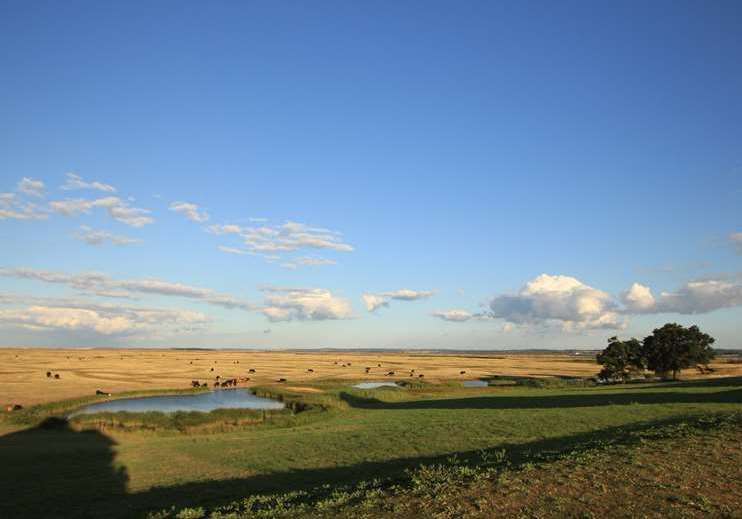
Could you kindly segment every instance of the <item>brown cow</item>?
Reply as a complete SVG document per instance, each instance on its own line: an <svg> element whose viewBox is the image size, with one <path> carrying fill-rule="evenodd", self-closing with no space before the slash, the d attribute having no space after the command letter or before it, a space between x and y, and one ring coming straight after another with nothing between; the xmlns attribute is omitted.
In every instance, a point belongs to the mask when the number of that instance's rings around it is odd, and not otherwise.
<svg viewBox="0 0 742 519"><path fill-rule="evenodd" d="M46 374L47 378L51 378L52 377L52 373L49 371L47 371Z"/></svg>
<svg viewBox="0 0 742 519"><path fill-rule="evenodd" d="M54 379L59 379L61 378L59 374L54 374Z"/></svg>

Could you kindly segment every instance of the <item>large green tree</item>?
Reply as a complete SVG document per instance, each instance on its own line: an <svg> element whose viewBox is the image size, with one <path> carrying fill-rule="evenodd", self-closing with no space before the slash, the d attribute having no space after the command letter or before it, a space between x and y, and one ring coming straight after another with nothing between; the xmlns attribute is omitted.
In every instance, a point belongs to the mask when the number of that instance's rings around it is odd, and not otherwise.
<svg viewBox="0 0 742 519"><path fill-rule="evenodd" d="M603 367L598 377L605 380L616 380L625 381L642 372L644 368L644 363L642 357L642 345L637 339L633 338L625 341L621 341L615 336L608 339L608 346L597 356L597 360Z"/></svg>
<svg viewBox="0 0 742 519"><path fill-rule="evenodd" d="M671 374L674 381L681 370L701 365L707 365L714 356L714 352L711 346L715 341L713 337L700 331L698 327L694 325L687 328L675 323L667 323L663 327L653 330L652 334L643 340L642 351L642 356L646 362L646 367L659 375L666 378Z"/></svg>

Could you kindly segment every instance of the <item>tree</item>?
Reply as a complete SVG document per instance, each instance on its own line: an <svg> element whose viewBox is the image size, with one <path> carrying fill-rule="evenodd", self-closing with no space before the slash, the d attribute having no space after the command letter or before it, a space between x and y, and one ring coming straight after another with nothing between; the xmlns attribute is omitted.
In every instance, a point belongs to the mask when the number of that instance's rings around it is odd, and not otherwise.
<svg viewBox="0 0 742 519"><path fill-rule="evenodd" d="M714 356L714 352L711 346L715 341L713 337L700 331L698 327L694 325L686 328L676 323L667 323L663 327L653 330L653 334L643 339L642 356L646 362L647 367L666 379L668 374L672 372L672 379L676 380L678 374L681 370L700 365L706 366Z"/></svg>
<svg viewBox="0 0 742 519"><path fill-rule="evenodd" d="M640 342L634 338L625 341L621 341L615 336L608 339L608 346L597 356L597 360L603 367L598 377L605 380L618 380L625 381L629 379L634 375L644 370L644 364L642 356L642 346Z"/></svg>

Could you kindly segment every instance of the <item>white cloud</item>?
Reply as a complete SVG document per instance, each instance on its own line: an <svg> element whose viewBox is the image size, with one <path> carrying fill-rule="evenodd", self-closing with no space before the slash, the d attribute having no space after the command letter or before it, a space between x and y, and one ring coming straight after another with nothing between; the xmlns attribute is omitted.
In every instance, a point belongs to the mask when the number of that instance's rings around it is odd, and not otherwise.
<svg viewBox="0 0 742 519"><path fill-rule="evenodd" d="M390 300L410 301L428 298L434 295L435 291L418 291L407 289L400 289L400 290L377 293L363 293L362 299L368 311L373 312L379 308L384 307L388 307Z"/></svg>
<svg viewBox="0 0 742 519"><path fill-rule="evenodd" d="M369 312L373 312L377 309L381 307L388 307L389 303L388 299L377 295L368 293L364 293L361 297L366 307Z"/></svg>
<svg viewBox="0 0 742 519"><path fill-rule="evenodd" d="M334 260L322 258L306 257L300 257L288 262L282 263L280 266L287 269L294 270L300 267L305 266L309 266L313 267L318 266L334 265L338 263Z"/></svg>
<svg viewBox="0 0 742 519"><path fill-rule="evenodd" d="M635 312L640 313L655 307L655 300L649 288L638 283L633 283L629 290L628 290L622 294L622 300L626 308L630 312Z"/></svg>
<svg viewBox="0 0 742 519"><path fill-rule="evenodd" d="M730 234L729 239L730 241L736 249L736 250L738 254L742 254L742 232L738 232Z"/></svg>
<svg viewBox="0 0 742 519"><path fill-rule="evenodd" d="M464 322L473 319L475 315L465 310L457 309L451 309L453 310L439 311L434 311L431 315L446 321L459 322Z"/></svg>
<svg viewBox="0 0 742 519"><path fill-rule="evenodd" d="M219 235L232 234L240 236L247 250L253 253L271 255L292 252L305 249L324 249L342 252L352 252L354 248L343 241L341 233L327 229L312 227L305 224L293 222L286 222L285 224L272 226L266 225L255 227L243 227L234 224L218 225L213 225L208 228L209 232Z"/></svg>
<svg viewBox="0 0 742 519"><path fill-rule="evenodd" d="M169 209L184 215L188 220L199 223L205 222L209 219L209 215L204 211L199 211L199 206L195 204L187 202L174 202L170 204Z"/></svg>
<svg viewBox="0 0 742 519"><path fill-rule="evenodd" d="M240 249L232 247L222 246L218 246L219 250L226 253L239 255L243 255L247 254L247 251Z"/></svg>
<svg viewBox="0 0 742 519"><path fill-rule="evenodd" d="M538 324L543 325L560 324L565 331L573 331L604 328L611 329L623 328L624 324L620 319L615 301L607 293L589 286L572 277L567 276L542 274L528 283L515 295L503 295L493 298L489 305L492 317L499 318L514 324Z"/></svg>
<svg viewBox="0 0 742 519"><path fill-rule="evenodd" d="M117 190L111 185L95 181L89 182L84 181L82 177L74 173L71 172L66 174L66 179L65 184L61 186L61 190L67 190L90 189L113 193Z"/></svg>
<svg viewBox="0 0 742 519"><path fill-rule="evenodd" d="M514 324L509 322L505 322L502 327L502 332L505 333L509 333L516 329Z"/></svg>
<svg viewBox="0 0 742 519"><path fill-rule="evenodd" d="M27 195L37 197L43 197L44 193L45 185L43 181L33 179L25 177L18 182L17 187L18 191Z"/></svg>
<svg viewBox="0 0 742 519"><path fill-rule="evenodd" d="M662 292L656 299L651 293L649 288L635 283L630 290L625 293L623 298L627 313L663 313L696 314L711 312L718 309L742 306L742 277L738 275L730 278L706 279L688 282L674 292ZM633 292L634 296L638 289L642 295L641 300L642 304L638 305L630 297Z"/></svg>
<svg viewBox="0 0 742 519"><path fill-rule="evenodd" d="M14 193L0 193L0 220L6 219L29 220L42 220L48 218L48 213L37 205L33 203L22 200Z"/></svg>
<svg viewBox="0 0 742 519"><path fill-rule="evenodd" d="M97 230L93 229L88 226L82 225L75 234L75 238L88 244L97 246L102 245L108 242L115 245L123 246L141 243L141 240L119 235L116 235L110 232L102 230Z"/></svg>
<svg viewBox="0 0 742 519"><path fill-rule="evenodd" d="M201 301L213 305L231 309L254 310L254 305L231 295L219 293L210 289L197 287L155 279L123 280L115 280L104 274L90 272L73 275L58 272L19 268L12 269L0 268L0 276L34 280L49 283L65 285L80 291L102 296L107 296L112 293L117 297L126 297L132 293L149 294L187 298Z"/></svg>
<svg viewBox="0 0 742 519"><path fill-rule="evenodd" d="M154 219L148 215L151 211L144 209L129 206L128 203L115 196L111 196L93 200L81 199L68 199L50 202L50 208L54 211L65 216L76 216L83 213L87 214L94 208L105 208L111 217L121 222L133 227L141 227L145 225L153 223Z"/></svg>
<svg viewBox="0 0 742 519"><path fill-rule="evenodd" d="M315 320L324 320L347 319L352 317L352 306L348 300L334 295L328 290L315 288L281 288L269 287L263 289L265 296L265 305L261 311L270 321Z"/></svg>
<svg viewBox="0 0 742 519"><path fill-rule="evenodd" d="M144 332L150 335L164 330L182 332L192 331L203 327L209 320L203 313L189 311L99 304L68 299L38 298L0 294L0 304L9 305L29 305L22 308L0 309L0 326L15 326L33 329L42 329L71 332L86 332L104 336L127 335Z"/></svg>

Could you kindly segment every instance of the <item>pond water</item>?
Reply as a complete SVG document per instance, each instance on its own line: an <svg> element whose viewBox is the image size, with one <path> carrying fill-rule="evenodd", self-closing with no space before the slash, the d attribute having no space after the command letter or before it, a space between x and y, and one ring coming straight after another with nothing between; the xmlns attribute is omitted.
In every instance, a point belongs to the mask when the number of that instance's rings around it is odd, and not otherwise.
<svg viewBox="0 0 742 519"><path fill-rule="evenodd" d="M121 411L134 412L144 412L157 411L167 413L181 411L193 411L208 412L213 410L226 408L235 409L284 409L284 403L271 399L259 397L245 389L231 389L205 392L194 394L144 397L114 400L92 404L81 409L73 414L87 414L103 412L117 412Z"/></svg>
<svg viewBox="0 0 742 519"><path fill-rule="evenodd" d="M399 385L393 382L363 382L355 385L352 387L359 389L376 389L382 387L400 387Z"/></svg>
<svg viewBox="0 0 742 519"><path fill-rule="evenodd" d="M489 386L489 382L484 380L471 380L467 381L464 381L463 384L464 387L487 387Z"/></svg>

